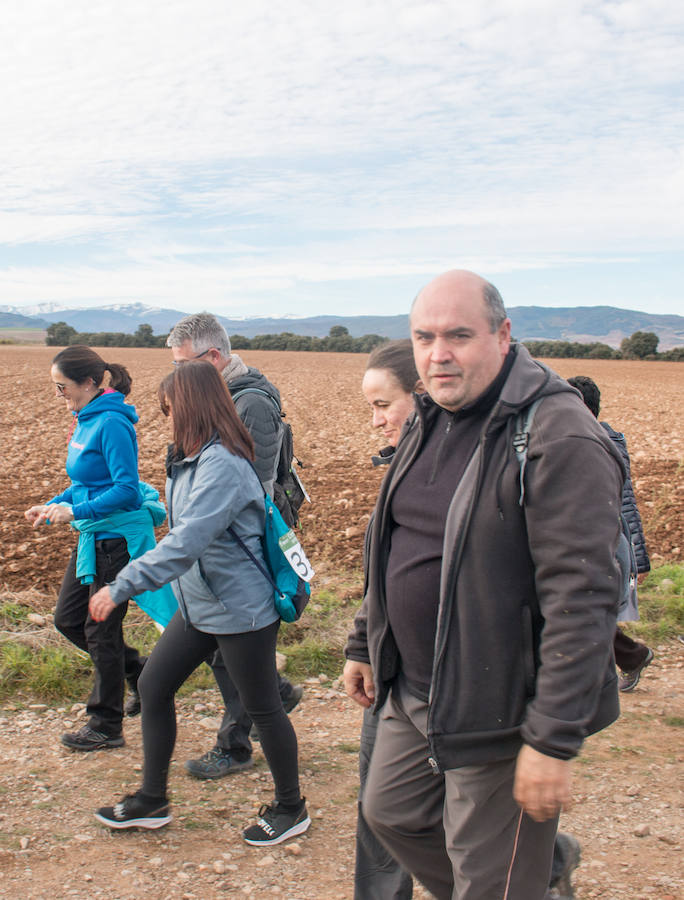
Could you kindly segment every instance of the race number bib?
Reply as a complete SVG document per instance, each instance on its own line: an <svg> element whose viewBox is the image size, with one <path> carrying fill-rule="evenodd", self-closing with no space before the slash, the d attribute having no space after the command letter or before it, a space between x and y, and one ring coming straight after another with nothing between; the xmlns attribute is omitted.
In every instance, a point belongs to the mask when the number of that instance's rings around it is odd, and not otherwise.
<svg viewBox="0 0 684 900"><path fill-rule="evenodd" d="M308 582L314 577L315 573L309 562L301 545L294 532L291 529L278 539L279 545L289 564L293 570L303 581Z"/></svg>

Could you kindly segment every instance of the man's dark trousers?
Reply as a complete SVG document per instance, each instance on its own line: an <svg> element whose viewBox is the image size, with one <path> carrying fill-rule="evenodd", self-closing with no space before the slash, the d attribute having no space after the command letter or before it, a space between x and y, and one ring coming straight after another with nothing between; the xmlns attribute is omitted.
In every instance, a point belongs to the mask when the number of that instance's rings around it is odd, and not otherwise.
<svg viewBox="0 0 684 900"><path fill-rule="evenodd" d="M112 581L129 560L126 540L122 537L95 541L96 575L93 584L83 585L76 576L77 550L72 552L63 580L55 609L54 622L56 629L80 649L88 652L93 662L95 675L94 685L86 706L90 727L111 737L119 736L122 730L124 679L135 685L144 663L137 650L124 643L122 623L128 608L128 602L117 605L104 622L95 622L88 613L89 597L104 585Z"/></svg>
<svg viewBox="0 0 684 900"><path fill-rule="evenodd" d="M364 712L360 741L359 764L360 789L357 820L356 841L356 859L354 885L354 900L411 900L413 893L413 884L411 875L405 871L378 840L366 822L363 813L363 796L369 767L376 739L379 720L379 716L372 714L367 708Z"/></svg>

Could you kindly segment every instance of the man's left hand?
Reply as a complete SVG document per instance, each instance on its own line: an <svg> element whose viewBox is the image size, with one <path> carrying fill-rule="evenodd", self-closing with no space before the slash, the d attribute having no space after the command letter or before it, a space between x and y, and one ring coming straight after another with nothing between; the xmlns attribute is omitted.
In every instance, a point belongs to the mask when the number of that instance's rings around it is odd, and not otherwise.
<svg viewBox="0 0 684 900"><path fill-rule="evenodd" d="M571 764L569 760L561 760L541 753L527 745L523 745L518 755L513 790L514 798L524 812L536 821L543 822L557 815L563 808L567 809L571 802Z"/></svg>

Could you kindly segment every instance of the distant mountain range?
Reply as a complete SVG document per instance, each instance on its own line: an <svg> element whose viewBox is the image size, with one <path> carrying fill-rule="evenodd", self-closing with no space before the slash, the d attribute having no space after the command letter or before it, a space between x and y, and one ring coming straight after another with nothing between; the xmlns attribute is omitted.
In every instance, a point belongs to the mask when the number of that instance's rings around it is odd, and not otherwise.
<svg viewBox="0 0 684 900"><path fill-rule="evenodd" d="M557 308L535 307L513 307L507 310L512 321L514 335L518 340L539 339L605 343L613 347L619 347L621 340L637 331L651 331L659 336L659 350L664 351L684 344L684 316L652 314L606 306ZM147 306L141 303L85 309L61 309L46 305L31 309L32 316L16 307L0 307L0 328L47 328L52 322L63 321L80 332L100 332L104 331L132 333L143 323L150 325L156 335L167 333L174 324L187 313L172 309ZM232 319L218 315L229 334L238 334L251 338L258 334L289 332L302 335L324 337L335 324L345 326L353 337L375 333L392 339L408 336L408 316L356 316L272 317Z"/></svg>
<svg viewBox="0 0 684 900"><path fill-rule="evenodd" d="M6 312L0 311L0 328L35 329L45 329L49 326L50 322L42 318L11 312Z"/></svg>

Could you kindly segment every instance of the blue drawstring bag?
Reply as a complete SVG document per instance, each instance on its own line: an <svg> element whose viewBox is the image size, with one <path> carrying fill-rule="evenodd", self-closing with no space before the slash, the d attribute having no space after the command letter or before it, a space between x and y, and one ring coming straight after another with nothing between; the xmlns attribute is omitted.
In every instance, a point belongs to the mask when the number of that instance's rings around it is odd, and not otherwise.
<svg viewBox="0 0 684 900"><path fill-rule="evenodd" d="M273 587L276 608L282 620L289 623L299 620L310 598L310 587L309 583L315 574L293 530L288 527L279 511L268 494L264 494L265 520L265 530L261 540L266 568L252 553L231 526L228 531L236 542Z"/></svg>

